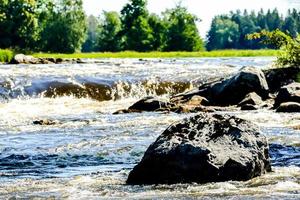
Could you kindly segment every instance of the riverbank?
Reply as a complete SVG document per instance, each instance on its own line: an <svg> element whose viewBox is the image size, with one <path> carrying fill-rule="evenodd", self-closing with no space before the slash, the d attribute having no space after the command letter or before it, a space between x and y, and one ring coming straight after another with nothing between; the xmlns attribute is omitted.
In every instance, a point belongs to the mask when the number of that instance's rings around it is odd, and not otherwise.
<svg viewBox="0 0 300 200"><path fill-rule="evenodd" d="M277 50L273 50L267 49L269 50L221 50L213 51L191 52L136 52L132 51L114 52L81 53L67 54L40 53L33 54L34 57L39 58L77 58L92 58L90 59L97 58L171 58L194 57L255 57L260 56L264 57L271 56L277 56L280 52Z"/></svg>

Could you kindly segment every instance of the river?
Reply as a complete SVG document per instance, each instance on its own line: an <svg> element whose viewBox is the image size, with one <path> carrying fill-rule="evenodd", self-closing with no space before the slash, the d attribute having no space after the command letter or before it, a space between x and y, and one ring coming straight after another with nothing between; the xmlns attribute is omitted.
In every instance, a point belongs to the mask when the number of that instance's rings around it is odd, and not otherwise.
<svg viewBox="0 0 300 200"><path fill-rule="evenodd" d="M105 199L110 198L131 199L166 199L170 198L185 199L201 198L210 199L300 199L300 131L295 128L300 125L300 114L280 114L268 110L232 112L231 114L256 122L269 140L273 172L264 175L245 182L230 181L217 183L138 186L126 186L125 182L129 172L139 161L147 148L170 124L178 121L192 114L158 113L136 113L113 115L113 112L127 107L140 98L150 95L164 98L176 93L191 89L204 82L220 77L224 77L234 73L244 66L251 66L266 68L272 65L273 58L195 58L173 59L102 59L90 64L30 65L0 65L0 199ZM34 125L32 121L40 119L58 120L57 124L48 126Z"/></svg>

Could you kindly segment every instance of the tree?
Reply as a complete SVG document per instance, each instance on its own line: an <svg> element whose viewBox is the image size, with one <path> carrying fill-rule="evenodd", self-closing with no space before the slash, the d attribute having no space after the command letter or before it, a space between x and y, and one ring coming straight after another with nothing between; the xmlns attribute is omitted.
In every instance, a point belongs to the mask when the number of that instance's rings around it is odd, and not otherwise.
<svg viewBox="0 0 300 200"><path fill-rule="evenodd" d="M286 18L285 19L282 30L288 33L294 37L296 37L298 32L300 32L300 22L299 16L300 18L300 13L298 14L296 9L291 10L293 11L289 10L288 9L288 14ZM299 20L297 20L298 18Z"/></svg>
<svg viewBox="0 0 300 200"><path fill-rule="evenodd" d="M182 5L178 5L173 9L169 10L165 13L165 17L168 25L167 26L168 30L167 31L167 39L166 46L164 50L169 51L196 51L203 50L204 48L203 42L199 35L198 29L197 28L196 23L199 19L195 16L187 12L187 8L180 6Z"/></svg>
<svg viewBox="0 0 300 200"><path fill-rule="evenodd" d="M153 50L160 50L160 51L164 49L166 45L167 37L166 39L167 27L167 23L158 16L154 14L151 14L148 18L148 22L152 30L153 39L153 43L152 44Z"/></svg>
<svg viewBox="0 0 300 200"><path fill-rule="evenodd" d="M278 29L280 29L282 24L282 20L279 15L278 11L276 8L271 12L269 9L266 15L266 22L268 25L268 30L271 31Z"/></svg>
<svg viewBox="0 0 300 200"><path fill-rule="evenodd" d="M122 36L124 43L124 49L127 50L146 51L153 50L153 43L154 39L152 30L148 22L148 18L149 14L146 8L147 0L130 0L130 3L126 4L124 8L122 9L121 14L122 30L121 28L120 36Z"/></svg>
<svg viewBox="0 0 300 200"><path fill-rule="evenodd" d="M104 19L101 23L98 28L97 40L96 49L102 51L112 51L110 52L119 51L121 48L121 41L119 35L118 35L121 29L121 23L119 15L117 12L104 12Z"/></svg>
<svg viewBox="0 0 300 200"><path fill-rule="evenodd" d="M59 0L52 11L48 21L47 20L46 26L42 32L41 38L44 43L42 49L45 51L57 52L72 53L81 49L81 47L85 39L87 27L86 20L82 5L82 0Z"/></svg>
<svg viewBox="0 0 300 200"><path fill-rule="evenodd" d="M34 47L34 43L38 38L38 15L36 11L37 7L37 2L34 0L0 0L0 48L16 47L30 49L28 48Z"/></svg>
<svg viewBox="0 0 300 200"><path fill-rule="evenodd" d="M97 31L99 23L97 18L95 16L91 15L90 15L87 20L87 38L82 47L82 51L85 52L91 52L95 50L97 41Z"/></svg>
<svg viewBox="0 0 300 200"><path fill-rule="evenodd" d="M240 37L239 30L239 25L227 17L223 16L218 16L213 19L211 27L208 33L208 37L207 48L209 50L220 49L218 48L224 49L228 49L237 48L236 44L237 44Z"/></svg>
<svg viewBox="0 0 300 200"><path fill-rule="evenodd" d="M264 30L251 34L247 35L248 39L261 39L264 43L273 45L274 46L281 49L281 52L277 58L277 65L282 66L299 66L300 64L300 34L299 36L298 34L296 38L291 37L278 29L276 30L271 32Z"/></svg>

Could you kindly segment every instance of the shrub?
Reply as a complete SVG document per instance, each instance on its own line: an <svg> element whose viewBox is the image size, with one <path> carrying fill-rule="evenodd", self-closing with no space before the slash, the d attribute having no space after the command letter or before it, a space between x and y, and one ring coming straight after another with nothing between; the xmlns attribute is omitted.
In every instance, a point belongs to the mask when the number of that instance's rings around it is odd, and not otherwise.
<svg viewBox="0 0 300 200"><path fill-rule="evenodd" d="M277 29L277 30L271 32L264 30L258 33L249 34L247 37L249 39L262 39L262 43L269 44L273 45L281 50L278 56L277 57L277 65L282 66L300 66L300 35L298 35L295 39L290 36Z"/></svg>
<svg viewBox="0 0 300 200"><path fill-rule="evenodd" d="M10 50L4 50L0 49L0 62L10 62L12 59L14 55L14 53Z"/></svg>

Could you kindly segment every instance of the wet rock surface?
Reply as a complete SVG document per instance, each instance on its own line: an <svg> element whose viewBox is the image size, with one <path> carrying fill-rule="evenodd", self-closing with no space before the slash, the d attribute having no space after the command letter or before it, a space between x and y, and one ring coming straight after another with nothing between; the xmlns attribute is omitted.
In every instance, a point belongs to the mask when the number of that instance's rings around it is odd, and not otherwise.
<svg viewBox="0 0 300 200"><path fill-rule="evenodd" d="M293 67L278 69L271 69L263 71L253 67L243 67L238 73L227 78L219 79L209 82L203 84L197 88L189 91L171 96L170 99L164 102L156 102L156 106L150 108L148 103L145 104L145 99L140 100L128 109L115 112L115 114L149 111L161 111L181 113L211 112L218 111L231 111L239 108L242 110L275 109L282 103L287 102L300 102L300 83L294 82L297 79L298 75L292 74L300 71L298 67ZM138 108L134 107L138 105ZM155 103L152 102L153 106Z"/></svg>
<svg viewBox="0 0 300 200"><path fill-rule="evenodd" d="M221 181L234 180L244 181L265 173L271 171L267 140L260 132L257 126L251 122L227 115L209 114L202 113L172 125L161 134L154 143L150 145L140 163L131 171L127 180L127 184L161 184L184 183L195 182L200 183Z"/></svg>
<svg viewBox="0 0 300 200"><path fill-rule="evenodd" d="M265 70L264 71L265 76L270 90L271 92L275 92L279 90L281 87L289 84L296 81L300 81L299 80L300 67L283 67L281 68L276 68Z"/></svg>
<svg viewBox="0 0 300 200"><path fill-rule="evenodd" d="M300 83L294 82L295 83L291 83L285 86L281 87L276 98L275 99L275 104L274 106L275 108L279 106L281 103L286 102L295 102L300 103Z"/></svg>
<svg viewBox="0 0 300 200"><path fill-rule="evenodd" d="M41 119L33 121L33 124L36 125L55 125L60 123L60 122L56 120L46 119Z"/></svg>
<svg viewBox="0 0 300 200"><path fill-rule="evenodd" d="M276 112L300 112L300 103L292 102L284 102L286 103L281 103L279 107L276 110Z"/></svg>
<svg viewBox="0 0 300 200"><path fill-rule="evenodd" d="M170 106L170 103L165 101L160 100L154 97L145 97L128 108L129 110L144 111L152 111L161 110L165 109Z"/></svg>
<svg viewBox="0 0 300 200"><path fill-rule="evenodd" d="M222 106L235 105L242 101L245 96L249 93L254 92L256 93L264 99L268 97L268 93L269 88L264 75L261 70L253 67L245 67L240 70L237 74L229 78L211 83L200 86L198 92L199 95L207 98L211 104Z"/></svg>
<svg viewBox="0 0 300 200"><path fill-rule="evenodd" d="M262 98L255 93L256 92L252 92L248 94L247 94L243 100L238 104L238 106L242 106L241 107L245 105L254 105L258 106L262 104L263 103Z"/></svg>

